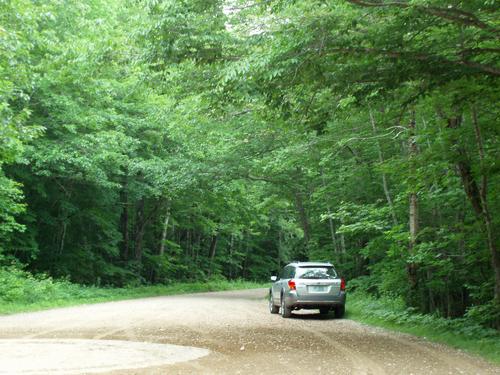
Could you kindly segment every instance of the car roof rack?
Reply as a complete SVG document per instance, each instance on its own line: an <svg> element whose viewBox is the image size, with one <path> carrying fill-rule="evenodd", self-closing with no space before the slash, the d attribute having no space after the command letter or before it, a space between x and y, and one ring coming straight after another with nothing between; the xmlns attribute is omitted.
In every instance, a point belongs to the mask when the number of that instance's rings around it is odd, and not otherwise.
<svg viewBox="0 0 500 375"><path fill-rule="evenodd" d="M329 265L333 267L333 265L331 262L327 261L292 261L288 264L306 265L311 266L315 266L315 265L319 266L324 265Z"/></svg>

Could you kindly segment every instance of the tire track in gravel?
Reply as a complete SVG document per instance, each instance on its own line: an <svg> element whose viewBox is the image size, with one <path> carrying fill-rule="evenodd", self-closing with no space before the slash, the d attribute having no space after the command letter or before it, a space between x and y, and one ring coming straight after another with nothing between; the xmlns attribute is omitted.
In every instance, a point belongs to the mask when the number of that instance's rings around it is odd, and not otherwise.
<svg viewBox="0 0 500 375"><path fill-rule="evenodd" d="M358 374L376 375L385 374L383 367L366 355L359 354L351 348L350 350L337 340L322 332L306 327L302 327L303 330L312 334L320 339L328 345L332 347L332 349L342 354L341 355L350 360L352 371Z"/></svg>

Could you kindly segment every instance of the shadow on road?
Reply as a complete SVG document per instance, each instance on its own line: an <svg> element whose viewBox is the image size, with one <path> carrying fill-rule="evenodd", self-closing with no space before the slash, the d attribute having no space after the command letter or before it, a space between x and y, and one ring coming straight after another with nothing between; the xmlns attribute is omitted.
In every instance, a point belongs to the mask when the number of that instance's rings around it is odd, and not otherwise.
<svg viewBox="0 0 500 375"><path fill-rule="evenodd" d="M301 311L299 312L292 312L291 319L304 320L334 320L336 319L333 312L324 315L317 312Z"/></svg>

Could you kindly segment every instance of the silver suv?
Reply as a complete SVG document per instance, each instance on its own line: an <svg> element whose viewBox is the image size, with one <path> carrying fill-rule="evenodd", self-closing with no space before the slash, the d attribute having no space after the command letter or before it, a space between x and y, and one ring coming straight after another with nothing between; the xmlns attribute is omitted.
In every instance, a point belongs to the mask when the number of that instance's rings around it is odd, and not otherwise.
<svg viewBox="0 0 500 375"><path fill-rule="evenodd" d="M293 262L284 267L279 276L271 276L272 285L269 292L269 309L272 314L281 313L282 317L287 318L291 316L292 310L305 309L319 309L321 314L327 314L330 310L334 310L336 318L342 318L345 311L345 306L346 296L344 279L339 278L331 263L299 262Z"/></svg>

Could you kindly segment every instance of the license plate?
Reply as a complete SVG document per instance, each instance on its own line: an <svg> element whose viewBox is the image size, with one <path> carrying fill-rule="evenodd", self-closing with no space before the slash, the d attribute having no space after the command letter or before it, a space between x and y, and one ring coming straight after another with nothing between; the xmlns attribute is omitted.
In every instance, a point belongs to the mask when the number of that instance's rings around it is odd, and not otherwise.
<svg viewBox="0 0 500 375"><path fill-rule="evenodd" d="M309 286L309 292L326 292L327 290L327 286Z"/></svg>

